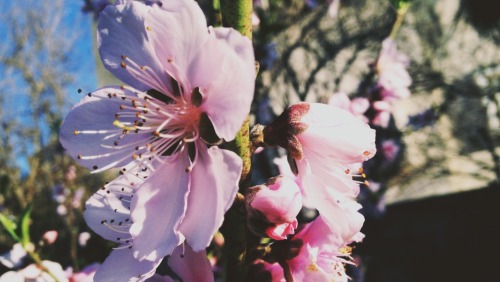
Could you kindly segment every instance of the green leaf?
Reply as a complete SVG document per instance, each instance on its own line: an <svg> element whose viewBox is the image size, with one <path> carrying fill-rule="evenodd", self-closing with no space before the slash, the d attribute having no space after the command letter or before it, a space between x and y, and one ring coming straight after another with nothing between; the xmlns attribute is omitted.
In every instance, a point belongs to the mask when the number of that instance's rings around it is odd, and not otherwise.
<svg viewBox="0 0 500 282"><path fill-rule="evenodd" d="M13 239L19 242L20 240L17 234L16 235L17 224L6 216L4 214L0 213L0 221L3 226L8 233L10 234Z"/></svg>
<svg viewBox="0 0 500 282"><path fill-rule="evenodd" d="M409 5L411 1L412 0L390 0L391 4L398 10L405 6Z"/></svg>
<svg viewBox="0 0 500 282"><path fill-rule="evenodd" d="M30 220L30 216L32 209L32 204L29 204L25 209L22 214L20 218L21 232L21 245L26 246L31 242L29 232Z"/></svg>

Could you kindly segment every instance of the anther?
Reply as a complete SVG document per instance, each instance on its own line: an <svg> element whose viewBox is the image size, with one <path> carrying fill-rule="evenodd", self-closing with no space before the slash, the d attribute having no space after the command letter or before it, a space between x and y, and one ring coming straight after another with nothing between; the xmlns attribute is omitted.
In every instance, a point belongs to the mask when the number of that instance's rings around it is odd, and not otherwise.
<svg viewBox="0 0 500 282"><path fill-rule="evenodd" d="M128 58L124 55L121 55L121 58L124 60Z"/></svg>
<svg viewBox="0 0 500 282"><path fill-rule="evenodd" d="M363 154L365 156L369 156L370 154L370 152L368 151L364 151Z"/></svg>
<svg viewBox="0 0 500 282"><path fill-rule="evenodd" d="M75 129L73 133L76 135L80 134L80 131L76 130Z"/></svg>
<svg viewBox="0 0 500 282"><path fill-rule="evenodd" d="M77 91L79 93L83 92L81 91L83 90L79 88Z"/></svg>
<svg viewBox="0 0 500 282"><path fill-rule="evenodd" d="M147 26L146 29L147 31L151 31L153 29L149 26Z"/></svg>
<svg viewBox="0 0 500 282"><path fill-rule="evenodd" d="M121 62L120 66L123 68L126 68L126 63L125 62Z"/></svg>

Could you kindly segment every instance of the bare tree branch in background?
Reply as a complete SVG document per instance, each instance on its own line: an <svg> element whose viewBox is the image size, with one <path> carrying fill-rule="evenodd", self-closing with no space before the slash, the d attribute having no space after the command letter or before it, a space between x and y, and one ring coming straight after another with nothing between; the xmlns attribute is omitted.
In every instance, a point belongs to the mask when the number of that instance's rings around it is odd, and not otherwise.
<svg viewBox="0 0 500 282"><path fill-rule="evenodd" d="M87 198L81 195L84 188L89 189L98 187L104 181L99 177L90 177L85 169L75 166L73 160L65 154L58 140L58 134L63 112L70 104L67 88L73 80L73 75L81 63L81 58L74 57L74 48L80 38L79 27L70 24L78 23L79 18L68 18L65 0L42 1L25 0L18 2L0 1L0 21L4 27L0 31L0 121L0 211L4 214L17 216L28 204L33 204L32 223L31 228L34 238L40 238L42 233L50 228L59 231L59 243L61 247L54 250L56 256L65 258L64 265L72 265L75 270L79 270L79 264L85 262L77 255L78 234L83 228L81 199ZM11 245L11 241L0 232L0 248ZM55 200L56 187L63 191L64 201ZM70 249L70 258L66 253ZM62 206L64 211L58 210Z"/></svg>

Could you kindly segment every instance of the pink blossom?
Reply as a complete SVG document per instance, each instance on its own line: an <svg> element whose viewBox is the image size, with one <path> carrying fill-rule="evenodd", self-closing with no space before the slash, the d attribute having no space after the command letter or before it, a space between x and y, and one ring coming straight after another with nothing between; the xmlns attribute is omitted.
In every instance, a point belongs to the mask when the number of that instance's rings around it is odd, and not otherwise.
<svg viewBox="0 0 500 282"><path fill-rule="evenodd" d="M78 235L78 244L83 247L85 247L86 246L88 241L91 237L91 234L88 232L83 232Z"/></svg>
<svg viewBox="0 0 500 282"><path fill-rule="evenodd" d="M95 277L113 277L106 269L128 268L120 274L121 280L143 280L152 275L154 269L164 256L168 255L185 240L196 251L201 251L209 244L213 235L222 223L225 211L230 207L238 189L242 161L235 153L213 146L209 148L206 142L233 139L247 116L253 96L255 72L252 42L230 28L207 28L204 14L194 0L177 0L161 1L161 5L148 6L139 2L123 0L106 7L100 16L98 27L99 54L106 68L127 85L104 87L91 93L72 109L62 125L60 140L68 152L83 165L97 172L116 167L120 168L121 176L101 190L87 202L86 221L101 236L123 245L118 249L114 250L97 273ZM125 208L131 211L121 215L112 210ZM119 236L112 230L120 230L126 233Z"/></svg>
<svg viewBox="0 0 500 282"><path fill-rule="evenodd" d="M379 126L383 128L387 128L389 126L391 115L391 113L387 111L378 111L372 121L373 125Z"/></svg>
<svg viewBox="0 0 500 282"><path fill-rule="evenodd" d="M358 97L351 100L344 92L339 92L332 95L329 99L328 104L334 106L338 107L351 113L362 121L368 124L368 118L363 114L368 110L370 106L370 101L367 99L362 97Z"/></svg>
<svg viewBox="0 0 500 282"><path fill-rule="evenodd" d="M373 104L373 108L376 112L375 116L372 121L373 124L381 127L386 128L390 125L389 124L391 118L392 108L390 101L382 100L380 101L375 101Z"/></svg>
<svg viewBox="0 0 500 282"><path fill-rule="evenodd" d="M43 239L48 245L52 244L57 240L58 236L58 232L54 230L52 230L45 232L43 235Z"/></svg>
<svg viewBox="0 0 500 282"><path fill-rule="evenodd" d="M56 209L57 213L61 216L63 216L67 215L68 211L65 205L61 204L59 204Z"/></svg>
<svg viewBox="0 0 500 282"><path fill-rule="evenodd" d="M294 281L310 281L321 282L338 281L347 282L348 280L344 265L351 262L352 258L350 257L351 249L347 245L355 240L362 239L363 235L359 231L361 226L352 226L352 230L348 233L354 234L351 238L345 240L329 228L322 216L320 216L307 225L303 230L293 237L293 240L302 240L302 245L298 255L292 259L287 261ZM353 208L351 215L354 215L358 212Z"/></svg>
<svg viewBox="0 0 500 282"><path fill-rule="evenodd" d="M247 196L247 210L249 214L250 221L256 221L251 217L258 217L263 216L265 221L272 224L265 228L265 233L270 237L276 240L281 240L286 239L286 236L294 233L298 223L296 217L302 207L302 199L300 190L296 183L292 180L282 176L271 178L265 185L261 185L250 188L250 192Z"/></svg>
<svg viewBox="0 0 500 282"><path fill-rule="evenodd" d="M393 161L399 153L400 147L394 140L385 140L381 143L382 151L383 153L385 158L390 161Z"/></svg>
<svg viewBox="0 0 500 282"><path fill-rule="evenodd" d="M316 208L330 227L337 232L346 240L353 236L350 226L362 226L364 219L360 214L347 217L345 212L357 204L351 200L359 194L359 183L364 183L364 175L360 163L369 159L375 154L375 131L348 112L322 104L299 103L291 106L274 122L264 129L264 142L273 145L278 145L287 148L296 163L305 206Z"/></svg>
<svg viewBox="0 0 500 282"><path fill-rule="evenodd" d="M407 56L398 51L396 42L392 38L388 38L383 41L381 50L377 61L376 68L379 77L378 84L381 88L381 94L384 99L397 99L409 97L410 93L408 89L412 82L412 80L406 69L408 67L409 63Z"/></svg>

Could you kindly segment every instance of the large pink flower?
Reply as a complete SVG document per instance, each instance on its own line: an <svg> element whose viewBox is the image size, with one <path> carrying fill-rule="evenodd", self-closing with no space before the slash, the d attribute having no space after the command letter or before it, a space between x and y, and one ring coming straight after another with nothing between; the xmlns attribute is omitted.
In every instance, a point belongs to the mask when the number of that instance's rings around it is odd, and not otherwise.
<svg viewBox="0 0 500 282"><path fill-rule="evenodd" d="M128 247L114 251L109 257L119 259L123 256L126 263L140 262L147 268L154 267L163 257L172 253L174 248L186 240L194 251L201 251L208 245L214 233L222 223L224 213L230 206L237 191L242 164L241 159L234 153L214 146L210 147L205 142L215 142L220 138L232 141L249 111L253 94L255 73L252 43L233 29L206 27L205 17L194 0L171 0L148 6L138 2L123 0L107 7L101 14L98 26L99 53L106 68L127 85L105 87L90 93L70 111L61 128L60 140L69 153L83 165L97 172L110 168L120 168L122 176L115 181L121 185L105 196L98 192L95 197L121 198L119 205L126 196L131 217L119 227L117 218L113 221L107 205L94 206L88 202L86 219L95 231L103 235L106 229L124 231L129 238L104 235L108 239L117 241ZM104 223L98 228L93 221Z"/></svg>

